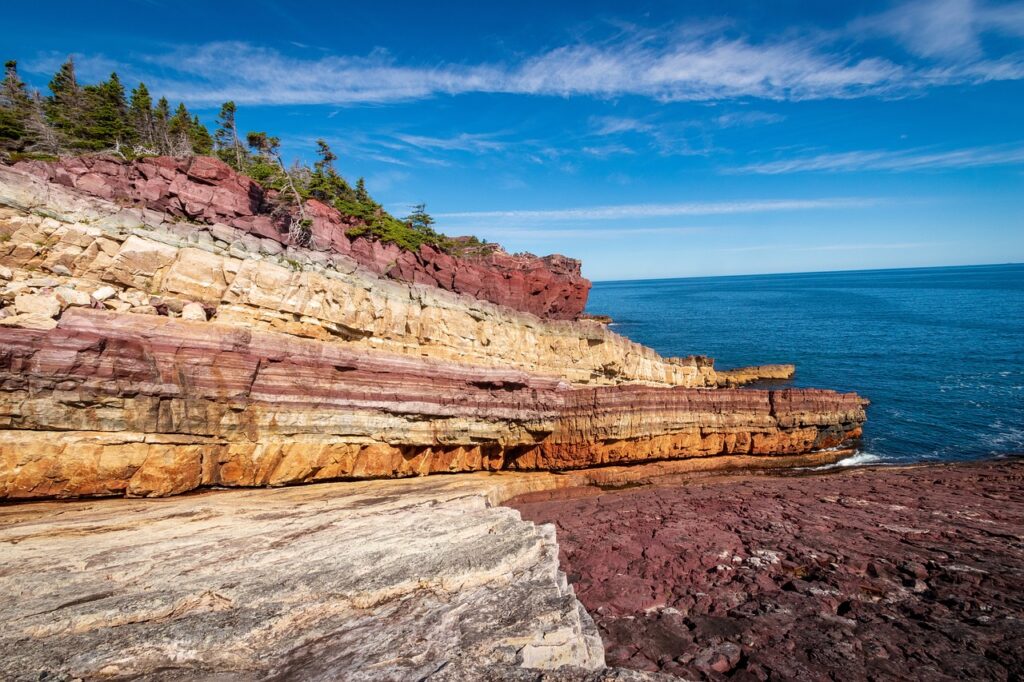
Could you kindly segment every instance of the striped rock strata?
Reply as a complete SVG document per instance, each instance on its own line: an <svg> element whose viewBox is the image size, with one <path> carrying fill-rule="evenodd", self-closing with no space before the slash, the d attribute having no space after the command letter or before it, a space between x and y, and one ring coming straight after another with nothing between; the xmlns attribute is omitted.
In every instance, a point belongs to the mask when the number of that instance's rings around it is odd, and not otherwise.
<svg viewBox="0 0 1024 682"><path fill-rule="evenodd" d="M815 390L740 390L668 388L636 384L580 389L554 378L386 354L213 323L72 308L52 331L0 327L0 412L5 430L0 433L0 496L10 498L115 494L168 495L210 485L235 486L273 485L345 478L399 477L433 473L512 469L569 469L605 464L733 454L769 455L801 453L833 447L859 435L865 411L857 395Z"/></svg>
<svg viewBox="0 0 1024 682"><path fill-rule="evenodd" d="M0 636L0 678L7 680L195 680L536 680L544 670L549 681L641 680L647 675L603 669L603 649L593 624L560 571L553 527L523 522L514 510L488 505L489 481L471 477L439 477L413 485L398 481L215 493L155 503L124 500L9 506L0 509L0 546L4 547L5 569L0 575L0 597L5 605L5 626Z"/></svg>
<svg viewBox="0 0 1024 682"><path fill-rule="evenodd" d="M103 305L121 311L178 313L185 302L199 302L216 321L357 346L486 366L511 367L525 371L561 377L573 383L611 384L628 381L687 386L717 386L713 365L694 359L669 359L610 331L601 323L551 320L431 286L396 282L369 271L348 256L286 246L221 224L206 228L148 210L123 207L52 184L16 170L0 167L0 264L52 282L50 289L61 287L91 294L108 285L118 294Z"/></svg>
<svg viewBox="0 0 1024 682"><path fill-rule="evenodd" d="M449 255L427 245L411 252L391 244L345 234L348 228L363 224L359 219L346 215L312 198L305 208L311 222L310 246L315 250L346 255L379 275L407 282L415 282L465 294L552 319L574 319L583 311L591 283L580 275L580 261L560 256L510 255L493 244L475 254ZM280 243L290 242L286 223L273 211L275 191L266 189L214 157L179 158L157 157L125 162L116 157L93 156L65 158L55 162L31 161L19 163L17 167L42 178L101 198L155 210L186 221L228 225L247 235Z"/></svg>
<svg viewBox="0 0 1024 682"><path fill-rule="evenodd" d="M594 322L551 320L431 286L398 282L367 269L347 255L295 248L224 225L196 226L144 208L123 207L14 170L0 168L0 279L8 280L0 294L0 494L7 499L91 495L162 496L206 486L253 486L501 469L552 470L674 459L799 454L829 449L859 436L865 405L856 395L814 390L737 390L716 387L759 378L759 370L719 376L709 358L666 359Z"/></svg>

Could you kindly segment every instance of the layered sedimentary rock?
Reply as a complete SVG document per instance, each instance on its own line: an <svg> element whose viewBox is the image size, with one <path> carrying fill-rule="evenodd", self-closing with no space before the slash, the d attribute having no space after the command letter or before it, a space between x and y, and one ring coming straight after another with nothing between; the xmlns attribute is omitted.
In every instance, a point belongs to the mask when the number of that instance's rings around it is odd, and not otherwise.
<svg viewBox="0 0 1024 682"><path fill-rule="evenodd" d="M150 209L123 206L14 170L0 168L0 300L0 496L8 498L121 494L147 496L175 494L203 486L249 486L485 470L566 469L683 458L792 455L833 448L859 436L865 405L856 395L813 390L738 390L717 388L763 377L765 369L718 375L709 357L664 358L595 322L548 319L434 286L384 278L347 254L303 248L254 235L249 227L184 223Z"/></svg>
<svg viewBox="0 0 1024 682"><path fill-rule="evenodd" d="M113 310L178 314L189 301L203 305L212 320L399 353L445 359L475 365L508 367L565 378L569 382L606 384L631 381L688 386L717 386L713 365L691 359L668 359L593 322L552 321L424 284L407 284L379 277L346 255L310 250L255 236L225 225L201 226L172 220L166 214L115 205L0 166L0 264L23 272L6 292L12 304L16 295L74 291L87 296L83 305L100 305ZM99 300L96 291L114 289ZM61 306L80 304L66 299Z"/></svg>
<svg viewBox="0 0 1024 682"><path fill-rule="evenodd" d="M865 411L857 395L813 390L730 390L667 388L632 384L578 389L556 378L364 351L275 333L154 316L71 308L51 331L0 327L0 411L6 431L0 432L0 496L11 498L108 494L167 495L206 485L243 486L500 469L568 469L605 464L732 454L770 455L799 453L833 447L859 435Z"/></svg>
<svg viewBox="0 0 1024 682"><path fill-rule="evenodd" d="M583 311L591 283L581 276L579 261L558 255L541 258L530 255L512 255L492 246L475 255L452 256L426 244L417 251L406 251L396 245L363 238L349 238L345 230L363 223L311 198L305 211L312 222L310 248L323 252L346 255L373 272L402 281L427 284L553 319L574 319ZM219 160L211 157L180 158L154 157L127 163L115 157L72 157L53 162L36 161L22 162L17 167L56 184L74 188L96 197L145 208L188 221L230 226L250 236L285 244L291 240L285 224L272 214L273 193Z"/></svg>
<svg viewBox="0 0 1024 682"><path fill-rule="evenodd" d="M122 500L85 504L10 506L0 510L0 538L6 568L0 576L0 597L5 605L5 626L0 634L0 678L7 680L138 679L467 680L536 678L540 670L563 680L610 679L590 674L603 667L603 651L592 622L559 571L553 528L522 522L514 510L487 505L489 486L484 480L441 477L411 485L389 482L219 493L152 504Z"/></svg>

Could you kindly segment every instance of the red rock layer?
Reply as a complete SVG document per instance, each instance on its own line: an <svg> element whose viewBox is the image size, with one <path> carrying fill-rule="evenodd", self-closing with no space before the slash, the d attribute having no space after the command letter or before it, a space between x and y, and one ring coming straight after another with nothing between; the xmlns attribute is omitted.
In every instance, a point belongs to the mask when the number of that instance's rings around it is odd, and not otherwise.
<svg viewBox="0 0 1024 682"><path fill-rule="evenodd" d="M499 249L485 255L454 257L424 244L417 252L406 251L395 245L364 238L349 239L345 230L361 223L316 200L307 201L307 212L312 221L312 249L345 254L376 273L399 280L435 286L552 319L576 319L585 307L591 283L581 276L580 261L558 255L542 257L509 254ZM289 237L269 211L273 194L248 177L239 174L218 159L207 157L184 158L154 157L128 163L112 157L75 157L53 162L32 161L18 163L16 167L50 181L110 200L141 206L187 220L228 225L258 236L287 244Z"/></svg>
<svg viewBox="0 0 1024 682"><path fill-rule="evenodd" d="M562 567L600 628L608 665L674 673L684 679L803 680L1012 680L1024 678L1024 592L1020 589L1024 567L1024 495L1024 460L907 468L857 469L828 474L792 476L758 475L688 477L687 481L614 492L595 489L529 495L508 502L531 521L556 524Z"/></svg>
<svg viewBox="0 0 1024 682"><path fill-rule="evenodd" d="M208 323L81 309L67 311L54 331L0 328L0 475L0 497L70 496L92 494L164 495L207 485L264 485L344 478L408 476L439 472L509 469L568 469L606 464L731 454L762 455L794 454L833 447L860 435L865 403L857 395L818 390L673 389L634 385L579 389L553 378L346 349L340 345Z"/></svg>

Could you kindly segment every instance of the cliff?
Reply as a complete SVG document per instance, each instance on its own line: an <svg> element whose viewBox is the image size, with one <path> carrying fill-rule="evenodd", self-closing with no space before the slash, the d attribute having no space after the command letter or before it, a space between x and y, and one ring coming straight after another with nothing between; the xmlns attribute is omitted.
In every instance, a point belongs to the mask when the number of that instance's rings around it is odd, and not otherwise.
<svg viewBox="0 0 1024 682"><path fill-rule="evenodd" d="M787 391L676 389L634 385L575 390L557 379L349 349L337 345L215 324L92 310L71 310L53 330L1 329L0 411L6 418L0 437L0 497L17 497L127 494L148 496L180 493L201 486L274 485L346 478L372 478L502 469L563 469L691 456L792 454L833 447L858 434L864 411L857 396L823 391Z"/></svg>
<svg viewBox="0 0 1024 682"><path fill-rule="evenodd" d="M252 486L483 470L562 470L619 463L734 456L767 457L825 451L859 436L865 402L855 395L807 389L766 391L717 387L758 379L764 372L717 373L707 357L664 358L595 322L549 319L432 284L384 276L352 251L309 248L255 235L253 225L181 222L165 195L153 192L149 207L127 206L18 170L0 169L0 278L5 279L0 329L0 498L123 494L149 496L175 494L203 486ZM195 162L176 161L174 179L195 171ZM501 276L503 296L515 298L516 280ZM197 199L186 215L213 219ZM143 163L112 167L142 176ZM79 174L71 184L92 182L92 172ZM774 366L767 375L788 374L792 368ZM500 265L486 275L499 282Z"/></svg>
<svg viewBox="0 0 1024 682"><path fill-rule="evenodd" d="M590 284L580 273L580 261L557 255L543 257L509 254L494 246L473 255L452 256L426 244L415 251L404 250L397 245L362 237L350 238L345 231L363 223L311 198L305 207L311 223L310 248L324 253L347 255L370 271L397 280L434 286L553 319L576 319L584 309ZM127 162L114 157L88 156L66 158L56 162L33 161L21 162L16 167L51 182L124 205L146 208L180 220L211 225L218 224L235 228L241 235L231 233L232 241L243 234L281 244L295 241L283 219L272 211L274 193L215 158L201 156L192 158L154 157Z"/></svg>

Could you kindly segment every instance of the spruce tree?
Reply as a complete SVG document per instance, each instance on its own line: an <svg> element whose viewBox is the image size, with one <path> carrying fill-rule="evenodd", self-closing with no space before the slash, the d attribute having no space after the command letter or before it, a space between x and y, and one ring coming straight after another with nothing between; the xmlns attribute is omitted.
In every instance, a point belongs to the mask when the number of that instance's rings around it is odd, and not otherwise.
<svg viewBox="0 0 1024 682"><path fill-rule="evenodd" d="M116 73L112 73L108 80L96 85L89 85L84 88L85 96L84 128L80 134L79 146L94 150L109 150L132 141L133 131L129 123L128 106L125 97L125 90Z"/></svg>
<svg viewBox="0 0 1024 682"><path fill-rule="evenodd" d="M374 203L366 189L364 177L360 177L357 181L355 189L355 198L358 203L368 205Z"/></svg>
<svg viewBox="0 0 1024 682"><path fill-rule="evenodd" d="M232 100L223 104L216 120L218 126L215 131L214 136L217 152L219 157L240 172L244 167L244 158L245 152L239 139L235 117L236 111L236 105Z"/></svg>
<svg viewBox="0 0 1024 682"><path fill-rule="evenodd" d="M336 208L352 213L356 212L358 208L355 193L346 181L337 172L334 167L334 161L338 159L326 141L318 138L317 145L318 160L314 164L313 171L310 176L308 191L310 195L322 201L333 204Z"/></svg>
<svg viewBox="0 0 1024 682"><path fill-rule="evenodd" d="M25 151L36 152L48 156L59 156L63 151L59 134L46 118L46 103L37 89L33 94L31 100L31 107L29 117L26 123L31 142Z"/></svg>
<svg viewBox="0 0 1024 682"><path fill-rule="evenodd" d="M429 234L433 234L432 226L435 221L426 211L426 206L423 202L414 206L412 213L404 220L415 230Z"/></svg>
<svg viewBox="0 0 1024 682"><path fill-rule="evenodd" d="M154 136L156 145L160 154L168 154L172 153L171 135L169 130L171 114L168 100L164 97L161 97L157 104L153 114Z"/></svg>
<svg viewBox="0 0 1024 682"><path fill-rule="evenodd" d="M170 153L176 156L188 156L192 154L192 119L184 103L180 103L168 123L168 133L171 148Z"/></svg>
<svg viewBox="0 0 1024 682"><path fill-rule="evenodd" d="M31 131L28 124L31 115L32 103L26 86L17 73L17 62L12 60L5 63L5 76L0 86L0 150L19 151L31 144Z"/></svg>
<svg viewBox="0 0 1024 682"><path fill-rule="evenodd" d="M189 132L190 139L193 153L199 155L209 155L213 153L213 139L208 130L201 122L198 116L194 114Z"/></svg>
<svg viewBox="0 0 1024 682"><path fill-rule="evenodd" d="M140 82L138 86L132 90L129 108L129 121L132 128L135 141L144 149L152 152L157 150L152 99L145 84Z"/></svg>
<svg viewBox="0 0 1024 682"><path fill-rule="evenodd" d="M47 116L49 121L69 146L77 146L81 136L84 110L83 93L77 80L73 58L69 57L67 61L61 66L48 85L52 94L47 103Z"/></svg>

